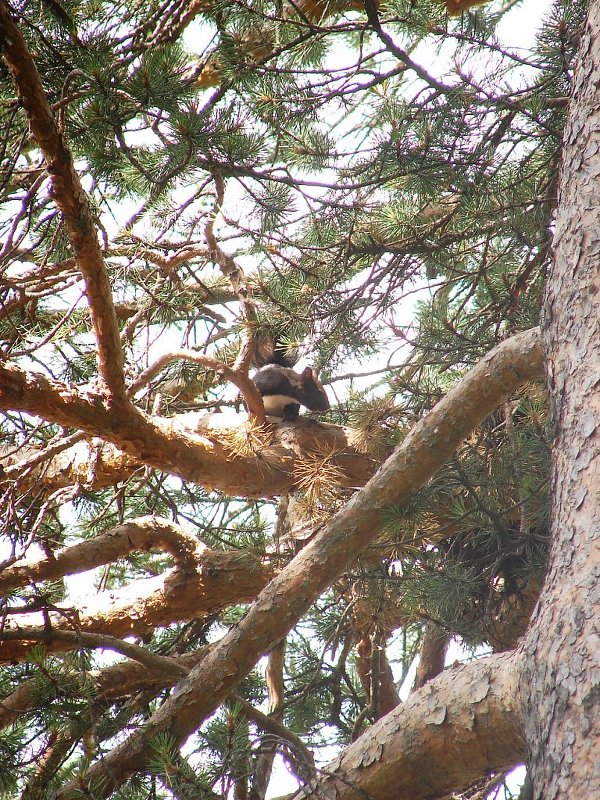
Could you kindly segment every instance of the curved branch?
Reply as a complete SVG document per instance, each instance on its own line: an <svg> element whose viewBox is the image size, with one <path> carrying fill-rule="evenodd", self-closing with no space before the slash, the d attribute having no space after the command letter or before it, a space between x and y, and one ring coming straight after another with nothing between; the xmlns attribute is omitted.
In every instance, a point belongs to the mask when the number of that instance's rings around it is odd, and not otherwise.
<svg viewBox="0 0 600 800"><path fill-rule="evenodd" d="M290 491L295 487L294 464L298 454L318 443L325 445L334 455L331 460L342 472L342 486L353 487L363 484L373 472L374 461L352 449L344 429L334 426L318 425L310 420L302 420L292 425L284 423L273 427L256 448L255 455L240 455L228 442L226 430L239 432L244 415L235 415L233 425L231 416L220 414L199 416L195 414L169 419L147 415L131 406L107 407L103 395L74 388L36 373L27 373L15 365L0 365L0 409L27 412L67 427L77 428L112 443L133 460L131 468L137 468L143 463L194 482L210 490L250 497L269 497ZM115 468L108 468L108 483L114 478ZM80 468L87 471L86 462L80 460Z"/></svg>
<svg viewBox="0 0 600 800"><path fill-rule="evenodd" d="M41 581L56 580L68 575L77 574L117 560L134 551L145 551L158 548L162 548L171 554L183 567L187 564L194 569L201 552L202 547L196 538L174 523L156 516L146 516L128 522L104 533L53 554L52 558L45 558L32 562L20 561L4 569L0 574L0 593L4 594L16 588Z"/></svg>
<svg viewBox="0 0 600 800"><path fill-rule="evenodd" d="M54 641L67 645L67 649L87 648L112 650L142 665L147 668L171 675L174 679L178 679L188 674L189 670L172 659L151 652L137 645L107 634L102 634L79 631L56 630L52 628L40 627L35 629L30 627L27 632L29 640L51 645ZM19 638L19 631L5 631L1 634L5 641L11 641Z"/></svg>
<svg viewBox="0 0 600 800"><path fill-rule="evenodd" d="M519 658L513 653L485 658L447 670L415 693L367 731L323 771L324 775L295 795L295 800L335 796L337 800L362 800L366 797L420 800L465 788L486 773L513 767L526 759L526 749L522 734L518 702Z"/></svg>
<svg viewBox="0 0 600 800"><path fill-rule="evenodd" d="M218 612L230 605L252 601L273 576L273 567L263 565L257 557L246 551L220 552L206 550L195 557L195 568L191 570L189 564L165 572L158 576L135 581L128 586L99 593L75 608L65 602L40 611L6 615L0 639L0 662L23 660L38 637L37 630L43 625L51 625L51 631L71 631L77 633L93 633L100 632L119 637L134 635L143 636L151 634L156 627L207 616ZM47 649L53 651L69 649L74 645L49 637Z"/></svg>
<svg viewBox="0 0 600 800"><path fill-rule="evenodd" d="M239 705L244 715L265 732L276 738L282 743L286 744L294 760L297 774L307 780L311 779L314 775L315 771L313 754L306 746L298 736L280 722L275 716L262 713L241 696L234 694L230 698Z"/></svg>
<svg viewBox="0 0 600 800"><path fill-rule="evenodd" d="M170 363L177 360L185 360L200 364L217 373L221 373L241 391L249 411L259 425L266 424L264 405L259 391L251 379L240 370L231 367L211 357L189 350L181 349L164 355L159 358L134 381L127 391L131 397L153 377Z"/></svg>

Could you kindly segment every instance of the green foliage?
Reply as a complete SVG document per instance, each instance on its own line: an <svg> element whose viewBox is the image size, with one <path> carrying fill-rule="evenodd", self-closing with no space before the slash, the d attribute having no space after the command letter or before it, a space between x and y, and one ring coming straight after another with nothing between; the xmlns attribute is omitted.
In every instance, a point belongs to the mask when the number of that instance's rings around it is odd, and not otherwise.
<svg viewBox="0 0 600 800"><path fill-rule="evenodd" d="M0 732L0 797L5 798L9 798L14 787L14 777L20 767L22 757L21 753L25 738L25 732L19 726Z"/></svg>
<svg viewBox="0 0 600 800"><path fill-rule="evenodd" d="M547 484L548 464L548 436L545 410L536 391L521 396L519 403L505 409L504 421L494 417L483 426L479 437L468 442L422 491L409 508L390 508L387 512L387 541L390 548L400 540L394 555L401 562L402 578L400 590L403 604L415 614L432 618L473 646L487 643L509 599L525 597L539 583L546 560L549 531Z"/></svg>

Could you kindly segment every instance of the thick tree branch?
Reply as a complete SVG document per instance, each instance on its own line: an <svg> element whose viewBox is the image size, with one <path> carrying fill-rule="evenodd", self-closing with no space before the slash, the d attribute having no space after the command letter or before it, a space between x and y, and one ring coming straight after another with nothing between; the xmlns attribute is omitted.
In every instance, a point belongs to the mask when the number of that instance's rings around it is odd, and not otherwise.
<svg viewBox="0 0 600 800"><path fill-rule="evenodd" d="M98 439L89 442L81 431L46 447L23 446L18 448L0 445L0 459L2 463L3 473L0 483L14 480L22 491L42 492L46 494L78 483L90 490L102 489L128 479L143 466L140 461L125 454L113 445Z"/></svg>
<svg viewBox="0 0 600 800"><path fill-rule="evenodd" d="M448 670L372 727L337 760L322 772L322 777L303 790L299 797L323 796L334 790L342 798L389 797L392 789L396 798L420 798L467 786L481 774L511 767L525 759L525 752L520 729L517 686L519 661L513 654L502 654ZM123 663L105 669L96 677L103 696L114 699L132 691L158 690L174 684L177 670L180 674L205 655L207 647L196 653L168 660L172 673L163 669L163 661L150 670L137 664ZM281 725L235 695L245 714L260 727L288 744L299 760L299 773L311 778L312 760L310 752ZM35 689L25 684L1 703L0 727L12 722L35 703Z"/></svg>
<svg viewBox="0 0 600 800"><path fill-rule="evenodd" d="M383 800L392 796L397 800L414 800L444 795L450 791L465 788L486 773L505 769L521 763L526 757L518 705L518 675L520 662L514 654L501 654L449 669L408 698L366 732L323 771L323 776L300 791L294 800L335 796L337 800L363 800L367 797Z"/></svg>
<svg viewBox="0 0 600 800"><path fill-rule="evenodd" d="M399 695L395 685L393 672L387 656L386 643L383 639L379 649L379 690L378 717L383 716L398 705L400 701Z"/></svg>
<svg viewBox="0 0 600 800"><path fill-rule="evenodd" d="M10 614L6 617L0 639L0 662L22 660L38 637L37 630L44 625L49 628L46 647L50 651L71 649L73 645L52 637L52 631L97 632L119 637L148 635L157 627L214 614L230 605L252 601L273 576L273 568L261 563L258 557L247 551L220 552L203 550L183 565L154 577L136 581L120 589L113 589L91 596L76 609L66 603L56 604L46 609L34 612Z"/></svg>
<svg viewBox="0 0 600 800"><path fill-rule="evenodd" d="M321 426L305 419L294 425L280 424L256 446L256 455L242 455L229 445L223 429L239 434L242 415L236 415L234 426L227 415L183 415L179 420L149 416L131 406L107 407L102 396L92 392L84 392L36 373L28 373L13 365L0 365L0 409L27 412L67 427L74 427L110 442L134 460L132 467L137 468L144 463L203 486L226 493L251 497L273 496L290 491L295 486L294 461L298 455L319 444L331 450L333 464L341 470L344 486L362 485L374 471L372 460L350 449L345 430L333 426ZM115 474L114 469L109 469L109 481ZM193 424L200 435L188 428ZM79 464L85 469L85 462Z"/></svg>
<svg viewBox="0 0 600 800"><path fill-rule="evenodd" d="M20 100L27 114L31 131L43 153L51 180L53 197L64 217L69 238L83 276L96 340L99 372L114 400L124 401L124 357L120 342L110 283L100 247L92 214L64 138L55 121L44 91L39 73L18 28L13 21L4 0L0 0L0 35L4 58L13 78Z"/></svg>
<svg viewBox="0 0 600 800"><path fill-rule="evenodd" d="M262 655L288 632L315 600L365 547L376 538L384 523L386 505L405 505L435 473L471 431L517 387L542 375L543 363L538 330L534 329L508 339L484 357L412 431L369 482L260 594L244 619L219 642L198 668L193 669L163 706L147 722L90 769L87 780L100 797L107 797L135 771L143 768L150 743L159 732L167 730L176 741L182 741L226 698L233 688L250 670ZM59 796L66 797L72 787L66 786Z"/></svg>
<svg viewBox="0 0 600 800"><path fill-rule="evenodd" d="M56 580L68 575L77 574L120 559L134 551L146 551L160 548L168 552L184 567L188 564L192 571L202 556L202 546L195 537L173 522L156 516L148 516L132 520L109 531L57 552L50 558L46 558L35 561L19 561L5 568L0 574L0 593L6 593L18 587L49 580Z"/></svg>
<svg viewBox="0 0 600 800"><path fill-rule="evenodd" d="M19 480L22 484L26 478L36 472L40 472L35 468L42 464L46 464L57 459L67 450L71 451L86 437L83 433L79 432L68 436L57 436L40 449L30 448L20 448L0 447L0 457L3 457L3 451L6 451L6 460L2 465L3 473L2 477L6 480ZM61 486L70 485L76 481L71 481L67 483L63 482ZM87 463L89 468L90 459L88 458ZM19 460L14 459L18 454ZM89 469L85 471L89 476Z"/></svg>

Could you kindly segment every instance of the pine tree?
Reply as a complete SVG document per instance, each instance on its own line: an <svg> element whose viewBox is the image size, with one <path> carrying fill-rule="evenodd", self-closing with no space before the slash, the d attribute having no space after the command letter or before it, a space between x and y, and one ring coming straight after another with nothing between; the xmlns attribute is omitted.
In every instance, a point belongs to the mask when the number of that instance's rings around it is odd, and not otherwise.
<svg viewBox="0 0 600 800"><path fill-rule="evenodd" d="M446 3L435 0L344 3L197 0L165 2L0 1L0 137L1 347L3 587L0 797L264 798L277 751L303 784L315 778L314 758L350 744L399 704L400 685L422 686L441 672L449 642L458 641L474 655L511 651L526 630L545 576L550 541L549 460L552 432L536 332L552 252L562 140L577 48L588 4L582 0L554 0L527 52L511 46L515 2ZM315 558L314 573L295 575L293 561L333 525L332 549L357 490L422 429L438 464L370 510L373 542L340 556L338 571ZM333 407L324 415L307 414L295 423L268 420L250 377L265 341L318 370ZM216 643L233 641L256 614L256 661L221 662L223 694L194 702L163 724L187 676L218 669ZM511 796L504 777L527 756L517 736L487 764L478 763L431 791L467 798ZM465 410L452 443L427 426L431 409L443 411L451 389L473 380L486 412ZM304 609L280 604L282 633L271 641L259 615L279 602L266 585L284 590L288 574ZM490 382L482 362L495 347L515 358L515 376L493 360ZM314 598L304 586L314 578L324 585ZM461 415L460 396L446 407Z"/></svg>

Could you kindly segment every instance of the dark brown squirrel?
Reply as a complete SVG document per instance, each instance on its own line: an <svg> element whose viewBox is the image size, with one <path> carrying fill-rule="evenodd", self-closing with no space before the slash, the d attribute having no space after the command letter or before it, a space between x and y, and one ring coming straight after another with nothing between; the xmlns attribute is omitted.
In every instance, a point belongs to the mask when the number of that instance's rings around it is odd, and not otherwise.
<svg viewBox="0 0 600 800"><path fill-rule="evenodd" d="M268 342L266 346L260 346L255 360L261 367L252 378L262 396L266 415L280 417L287 421L297 420L301 404L312 411L327 411L330 407L329 400L326 392L319 380L317 372L308 366L300 374L289 366L295 362L295 354L290 355L280 343Z"/></svg>

